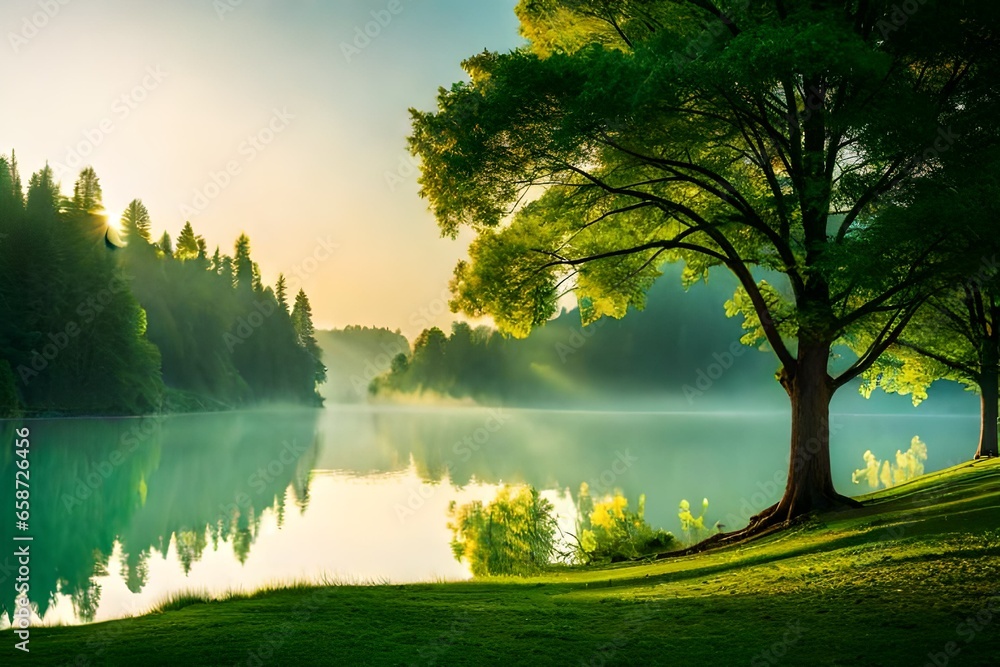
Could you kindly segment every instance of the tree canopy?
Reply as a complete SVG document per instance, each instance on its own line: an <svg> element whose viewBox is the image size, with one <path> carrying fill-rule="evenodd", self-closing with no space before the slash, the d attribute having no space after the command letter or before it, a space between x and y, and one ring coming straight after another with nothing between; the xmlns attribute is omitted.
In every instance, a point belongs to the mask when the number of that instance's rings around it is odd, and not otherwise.
<svg viewBox="0 0 1000 667"><path fill-rule="evenodd" d="M865 372L894 343L934 288L945 262L937 250L959 230L926 218L889 215L911 203L925 184L936 181L949 154L976 165L996 143L997 6L988 2L921 3L909 15L890 2L715 2L703 0L608 3L601 0L523 0L517 10L528 47L506 54L484 52L462 63L470 79L440 92L436 112L414 111L410 149L422 159L421 188L446 236L468 225L477 235L453 280L454 306L472 315L491 315L502 329L519 337L550 319L562 294L575 290L585 322L644 306L644 296L665 262L684 262L686 283L700 280L713 265L728 268L741 283L727 310L746 319L745 343L769 345L780 362L779 379L792 398L792 458L787 495L767 519L782 519L842 502L829 477L829 400L835 390ZM834 374L830 351L838 342L852 346L858 357ZM763 271L782 275L780 282L757 278ZM860 347L861 331L878 331Z"/></svg>
<svg viewBox="0 0 1000 667"><path fill-rule="evenodd" d="M151 217L140 199L132 200L120 218L126 247L112 251L105 242L112 229L106 219L99 178L92 168L83 169L69 199L63 197L48 165L32 175L25 200L15 160L0 156L0 414L135 414L167 409L207 409L278 400L318 405L317 384L326 378L319 350L310 334L312 326L305 292L299 294L305 308L296 327L270 288L262 286L258 269L250 256L250 239L243 234L235 245L237 272L230 257L208 257L204 241L187 222L177 237L176 250L167 231L156 244L151 243Z"/></svg>

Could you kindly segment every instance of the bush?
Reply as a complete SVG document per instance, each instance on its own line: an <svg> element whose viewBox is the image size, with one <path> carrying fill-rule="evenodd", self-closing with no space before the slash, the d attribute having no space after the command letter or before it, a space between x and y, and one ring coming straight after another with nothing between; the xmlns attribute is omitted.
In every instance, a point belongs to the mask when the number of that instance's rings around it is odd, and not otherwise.
<svg viewBox="0 0 1000 667"><path fill-rule="evenodd" d="M667 551L677 546L675 537L667 531L652 528L644 519L645 496L640 494L637 511L633 512L628 511L628 501L619 491L596 502L590 495L588 484L582 483L578 499L577 538L574 550L575 559L584 563L604 561L616 562Z"/></svg>
<svg viewBox="0 0 1000 667"><path fill-rule="evenodd" d="M556 521L554 517L552 504L542 498L537 490L529 486L511 487L506 486L501 488L494 500L485 507L479 500L459 507L453 501L449 507L450 521L448 525L453 532L452 549L457 560L468 562L474 576L518 575L523 576L539 572L550 563L555 550Z"/></svg>

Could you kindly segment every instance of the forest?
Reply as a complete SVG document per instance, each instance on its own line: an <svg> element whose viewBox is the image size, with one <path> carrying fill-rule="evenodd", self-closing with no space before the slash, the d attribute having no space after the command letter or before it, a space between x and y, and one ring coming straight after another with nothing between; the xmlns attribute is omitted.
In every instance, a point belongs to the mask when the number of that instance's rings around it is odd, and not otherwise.
<svg viewBox="0 0 1000 667"><path fill-rule="evenodd" d="M322 404L316 388L327 375L314 334L310 302L304 290L289 296L283 275L273 288L263 284L246 234L236 239L232 255L209 251L205 241L187 222L174 240L167 232L153 240L150 214L140 199L130 202L120 219L120 235L105 215L99 178L92 168L82 170L70 196L64 196L48 164L31 176L25 193L14 152L0 158L0 416L122 415L226 409L267 403Z"/></svg>

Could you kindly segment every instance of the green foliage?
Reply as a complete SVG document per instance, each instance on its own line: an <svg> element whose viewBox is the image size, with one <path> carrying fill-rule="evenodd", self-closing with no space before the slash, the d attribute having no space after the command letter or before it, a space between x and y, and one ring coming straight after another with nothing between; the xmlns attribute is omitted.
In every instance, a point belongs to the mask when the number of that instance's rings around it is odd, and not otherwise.
<svg viewBox="0 0 1000 667"><path fill-rule="evenodd" d="M21 210L16 193L0 224L0 358L6 360L16 379L17 402L28 413L86 412L98 414L148 412L159 408L163 392L158 351L146 337L146 314L128 288L128 281L105 244L106 225L99 181L92 169L83 170L74 188L74 199L64 200L48 166L31 176L25 209Z"/></svg>
<svg viewBox="0 0 1000 667"><path fill-rule="evenodd" d="M714 354L727 354L742 331L738 322L728 320L716 305L734 292L732 277L716 270L708 283L696 284L686 291L679 285L680 267L667 267L664 277L651 288L645 310L632 312L621 321L604 319L583 327L584 315L577 310L566 311L522 340L506 336L494 330L457 323L445 340L426 331L407 363L388 368L392 355L377 369L383 374L370 385L372 393L379 397L425 392L457 398L471 398L479 402L537 406L607 400L633 396L663 395L666 388L693 385L707 364L716 363ZM751 386L755 390L772 383L773 356L750 352L738 359L738 371L719 379L712 393L718 398ZM432 340L444 350L433 355L422 347ZM374 359L382 350L375 350L367 356ZM411 363L420 357L422 364Z"/></svg>
<svg viewBox="0 0 1000 667"><path fill-rule="evenodd" d="M127 241L142 244L140 243L151 244L150 232L151 224L150 214L141 200L135 198L127 207L123 214L120 222L122 231Z"/></svg>
<svg viewBox="0 0 1000 667"><path fill-rule="evenodd" d="M278 277L275 287L275 296L278 303L287 314L289 310L287 295L287 283L283 273L278 275ZM216 250L216 256L213 261L214 265L218 265L219 261L218 256L218 250Z"/></svg>
<svg viewBox="0 0 1000 667"><path fill-rule="evenodd" d="M258 646L267 627L247 620L284 617L290 609L311 609L291 641L282 646L282 663L310 665L319 656L336 655L340 664L372 664L372 646L379 646L378 663L557 665L638 665L833 665L837 662L870 665L924 665L951 642L961 641L961 657L948 664L996 665L995 625L975 621L983 631L972 640L970 617L987 613L1000 571L1000 533L996 526L997 477L1000 461L946 471L915 492L880 492L880 503L869 512L787 532L779 539L756 540L738 549L715 550L689 557L607 568L565 569L516 586L489 581L373 586L328 584L210 597L180 613L157 613L100 624L32 628L32 659L41 664L63 664L112 635L100 658L113 665L246 663L248 646ZM970 632L955 634L958 622ZM9 644L5 649L14 661L15 649ZM881 640L872 642L873 627Z"/></svg>
<svg viewBox="0 0 1000 667"><path fill-rule="evenodd" d="M312 361L314 378L317 385L326 381L326 368L322 362L322 351L319 346L314 335L315 331L312 319L311 307L306 293L301 288L296 297L294 306L290 318L299 344L308 354Z"/></svg>
<svg viewBox="0 0 1000 667"><path fill-rule="evenodd" d="M928 452L926 444L922 442L918 436L914 436L910 444L910 448L905 452L897 450L894 462L888 461L879 461L868 449L864 454L865 467L854 471L852 475L852 481L858 485L863 479L871 489L876 490L881 486L886 489L912 480L924 474L924 463L928 457Z"/></svg>
<svg viewBox="0 0 1000 667"><path fill-rule="evenodd" d="M690 504L687 500L682 499L679 505L679 511L678 515L685 538L686 544L695 544L702 541L712 535L713 531L705 526L705 520L709 503L706 497L702 504L702 511L700 515L695 517L691 511Z"/></svg>
<svg viewBox="0 0 1000 667"><path fill-rule="evenodd" d="M714 267L725 267L740 283L725 309L744 318L744 343L771 347L782 364L778 377L796 402L804 387L827 381L832 393L869 370L953 272L946 257L957 256L969 228L931 215L906 215L931 191L940 203L957 200L948 165L961 161L974 183L977 172L997 173L993 157L1000 142L995 83L1000 64L994 28L1000 16L996 4L981 0L956 4L929 2L902 16L898 3L738 3L577 0L522 0L516 10L527 45L508 53L481 53L462 63L470 79L440 90L434 111L413 110L409 149L421 159L421 189L444 235L455 237L464 226L475 233L467 259L455 268L452 306L472 316L491 315L502 333L522 337L550 321L565 293L575 291L584 323L645 308L647 291L668 263L680 263L682 284L691 286ZM832 368L830 349L844 344L856 354L846 368ZM797 423L794 442L810 438ZM985 188L995 203L998 189Z"/></svg>
<svg viewBox="0 0 1000 667"><path fill-rule="evenodd" d="M150 244L151 217L140 200L132 200L120 219L127 247L112 251L107 247L108 223L104 213L100 181L92 168L83 169L74 187L72 200L64 200L48 166L32 176L24 208L15 161L0 158L0 362L13 373L14 382L0 370L0 404L8 411L21 407L26 413L136 414L160 410L177 398L179 409L206 409L277 400L313 404L320 403L315 387L324 378L315 341L302 338L269 289L235 289L231 261L218 255L209 261L203 240L187 222L179 235L176 252L166 231L157 244ZM237 244L241 270L255 274L246 235Z"/></svg>
<svg viewBox="0 0 1000 667"><path fill-rule="evenodd" d="M356 403L364 401L371 391L375 378L393 368L393 360L400 356L407 358L410 348L408 341L397 331L391 331L385 328L365 327L353 325L337 331L316 331L316 338L323 352L323 362L327 367L328 381L320 388L325 397L340 403Z"/></svg>
<svg viewBox="0 0 1000 667"><path fill-rule="evenodd" d="M449 527L453 532L452 550L457 560L466 562L476 577L505 575L524 576L538 573L548 565L555 552L555 540L556 524L551 503L541 497L535 488L524 486L518 487L504 486L498 492L494 500L484 506L479 500L459 507L453 500L449 508Z"/></svg>
<svg viewBox="0 0 1000 667"><path fill-rule="evenodd" d="M654 529L644 520L645 496L640 494L637 509L633 512L628 510L628 500L618 491L602 499L592 499L587 483L583 483L580 488L577 503L576 541L574 545L574 558L584 563L615 562L668 551L678 546L672 533L658 529Z"/></svg>
<svg viewBox="0 0 1000 667"><path fill-rule="evenodd" d="M177 238L174 257L181 261L197 259L203 252L204 239L195 235L193 228L190 222L186 222L181 232Z"/></svg>

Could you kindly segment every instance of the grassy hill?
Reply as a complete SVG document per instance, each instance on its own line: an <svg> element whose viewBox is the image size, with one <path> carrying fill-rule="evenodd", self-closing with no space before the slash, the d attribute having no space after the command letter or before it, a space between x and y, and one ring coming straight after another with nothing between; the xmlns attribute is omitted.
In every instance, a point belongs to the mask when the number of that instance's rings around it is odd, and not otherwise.
<svg viewBox="0 0 1000 667"><path fill-rule="evenodd" d="M1000 460L961 465L864 498L867 507L847 513L820 517L769 538L700 555L598 568L558 569L541 578L416 585L294 587L208 603L197 596L183 596L144 617L80 627L32 629L30 664L113 665L688 665L928 665L996 666L1000 657ZM15 663L14 635L3 631L0 663Z"/></svg>

